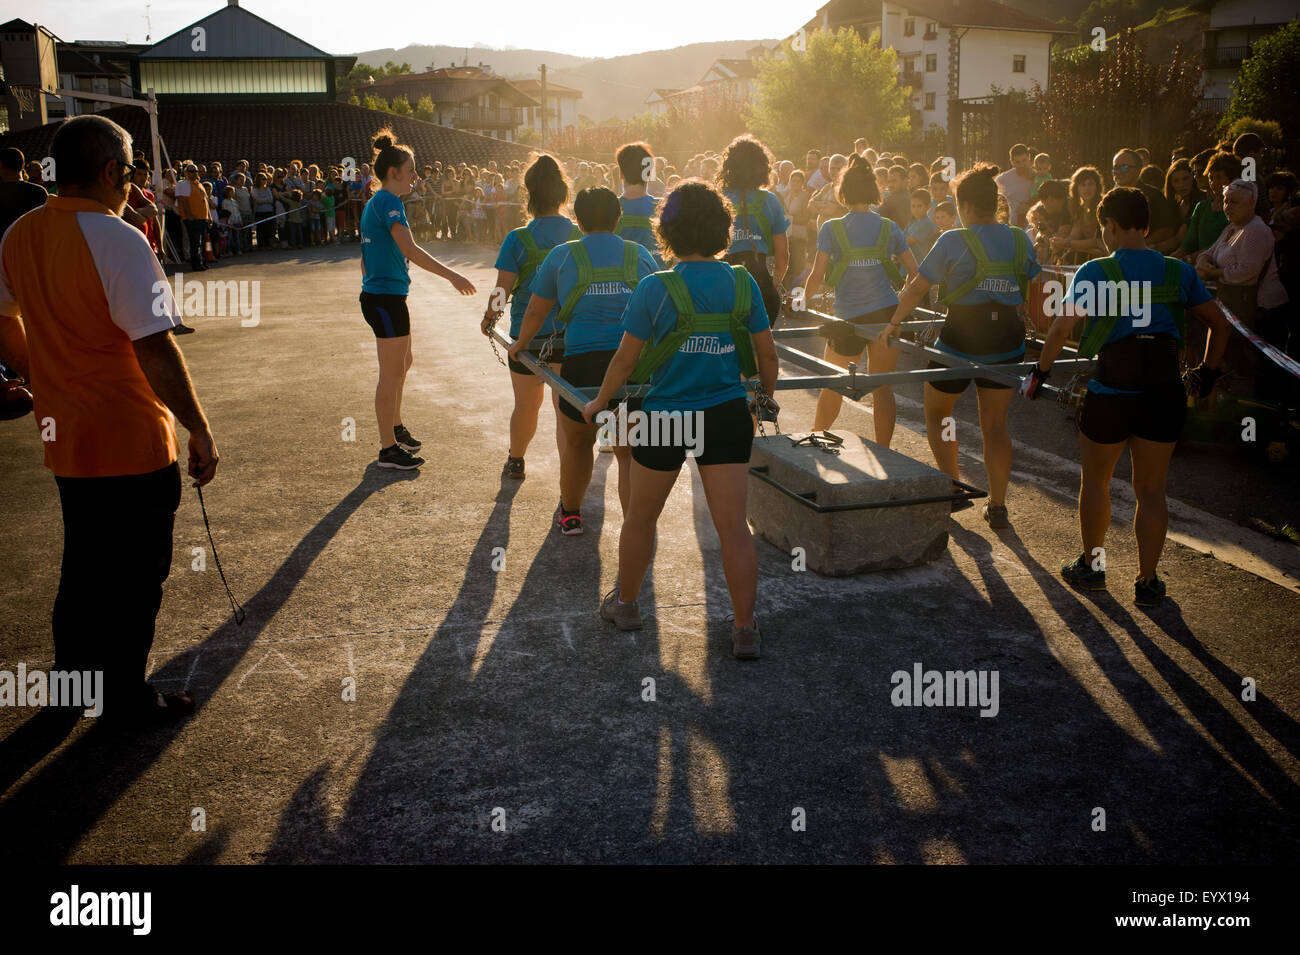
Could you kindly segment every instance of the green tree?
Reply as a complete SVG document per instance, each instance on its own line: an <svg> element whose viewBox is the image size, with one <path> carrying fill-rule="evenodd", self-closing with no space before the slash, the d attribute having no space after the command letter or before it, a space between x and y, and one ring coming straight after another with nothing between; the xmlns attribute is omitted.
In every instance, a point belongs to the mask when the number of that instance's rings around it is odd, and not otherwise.
<svg viewBox="0 0 1300 955"><path fill-rule="evenodd" d="M389 111L395 114L405 116L412 114L412 109L408 99L405 95L398 95L390 102Z"/></svg>
<svg viewBox="0 0 1300 955"><path fill-rule="evenodd" d="M428 122L432 122L435 120L436 110L434 103L429 95L425 95L419 99L414 108L414 112L415 118Z"/></svg>
<svg viewBox="0 0 1300 955"><path fill-rule="evenodd" d="M390 111L389 104L383 99L367 92L362 101L361 105L368 109L384 111Z"/></svg>
<svg viewBox="0 0 1300 955"><path fill-rule="evenodd" d="M893 50L881 50L878 32L865 41L852 29L843 28L832 33L818 31L806 36L806 50L796 53L788 42L783 45L784 58L768 57L758 61L757 100L744 111L745 123L773 149L786 154L800 153L808 147L831 148L850 147L855 138L862 137L882 146L909 137L910 91L899 85L897 59Z"/></svg>
<svg viewBox="0 0 1300 955"><path fill-rule="evenodd" d="M1224 119L1225 127L1243 117L1262 117L1276 120L1282 125L1285 140L1293 142L1300 137L1300 119L1295 106L1300 99L1300 21L1294 20L1254 44L1239 69L1233 95Z"/></svg>

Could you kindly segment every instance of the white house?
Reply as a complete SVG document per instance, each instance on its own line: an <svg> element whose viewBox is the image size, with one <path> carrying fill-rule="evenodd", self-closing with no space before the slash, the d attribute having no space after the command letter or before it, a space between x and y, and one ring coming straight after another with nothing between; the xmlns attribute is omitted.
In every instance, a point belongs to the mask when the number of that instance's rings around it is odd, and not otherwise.
<svg viewBox="0 0 1300 955"><path fill-rule="evenodd" d="M699 113L710 107L734 107L738 109L744 104L753 101L757 96L756 80L757 70L752 59L716 59L696 84L680 90L656 89L647 97L646 104L652 113L661 114L671 107L686 113Z"/></svg>
<svg viewBox="0 0 1300 955"><path fill-rule="evenodd" d="M1222 112L1232 94L1238 70L1254 43L1300 15L1300 4L1295 0L1201 0L1192 7L1209 14L1204 30L1203 59L1206 84L1203 96L1216 112Z"/></svg>
<svg viewBox="0 0 1300 955"><path fill-rule="evenodd" d="M654 88L644 101L648 111L653 115L664 115L667 111L669 98L681 90L668 88Z"/></svg>
<svg viewBox="0 0 1300 955"><path fill-rule="evenodd" d="M564 86L548 80L545 105L547 120L547 131L552 134L570 127L577 128L580 105L579 101L583 95L580 90ZM541 99L541 84L539 79L512 80L514 86L540 103ZM541 132L541 105L524 109L524 125Z"/></svg>
<svg viewBox="0 0 1300 955"><path fill-rule="evenodd" d="M878 29L882 47L895 49L900 62L902 80L912 88L912 105L920 114L923 128L947 126L949 100L987 96L994 90L1031 90L1035 82L1046 88L1049 81L1050 48L1053 38L1070 32L1057 24L991 0L832 0L818 9L817 14L802 27L805 32L851 27L865 38Z"/></svg>

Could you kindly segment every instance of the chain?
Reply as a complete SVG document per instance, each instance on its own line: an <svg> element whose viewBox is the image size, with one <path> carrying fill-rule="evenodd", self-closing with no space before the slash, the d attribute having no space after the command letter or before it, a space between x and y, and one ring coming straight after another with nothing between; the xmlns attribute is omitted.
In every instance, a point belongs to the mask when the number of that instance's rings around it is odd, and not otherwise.
<svg viewBox="0 0 1300 955"><path fill-rule="evenodd" d="M782 434L778 420L779 406L764 390L761 383L756 383L754 396L750 404L750 409L756 420L758 431L760 437L768 437L763 422L768 421L773 425L776 435ZM770 418L764 416L770 414Z"/></svg>
<svg viewBox="0 0 1300 955"><path fill-rule="evenodd" d="M494 331L502 313L498 313L489 329L488 341L495 356L499 363L503 366L508 367L507 363L499 351L496 340L490 333Z"/></svg>

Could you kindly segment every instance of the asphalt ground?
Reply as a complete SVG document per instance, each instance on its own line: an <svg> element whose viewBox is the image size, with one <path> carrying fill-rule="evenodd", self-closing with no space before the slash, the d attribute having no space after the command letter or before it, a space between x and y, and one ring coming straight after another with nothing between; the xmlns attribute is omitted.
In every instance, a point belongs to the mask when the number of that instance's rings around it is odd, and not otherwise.
<svg viewBox="0 0 1300 955"><path fill-rule="evenodd" d="M1134 607L1130 488L1117 479L1107 592L1077 593L1055 571L1079 549L1073 500L1078 484L1073 427L1054 404L1016 402L1010 423L1017 442L1008 530L990 531L975 508L954 515L947 555L924 567L832 580L792 569L791 556L759 541L762 660L741 664L730 656L727 594L698 476L688 469L670 496L642 603L646 629L628 635L597 619L597 600L614 582L619 521L611 455L599 455L581 538L564 538L551 528L558 478L552 414L545 408L523 482L502 483L510 399L506 373L477 329L492 278L493 249L430 243L431 252L471 275L481 293L471 302L424 272L412 284L414 359L402 415L429 461L417 476L377 470L372 404L376 367L372 334L359 315L355 246L231 259L201 277L261 281L261 322L249 328L233 317L191 319L199 333L180 340L223 458L205 497L221 562L248 619L235 625L210 550L199 573L192 548L209 548L194 490L184 493L150 670L159 687L193 689L200 708L182 724L127 735L83 719L65 739L43 737L28 708L0 707L0 858L28 863L485 862L1292 863L1298 856L1300 566L1295 547L1245 528L1243 514L1295 520L1295 471L1209 450L1179 450L1171 483L1173 535L1161 565L1171 597L1151 612ZM51 667L50 617L62 548L58 497L31 417L0 423L0 476L6 532L0 535L0 669ZM997 716L969 707L895 707L891 674L925 669L998 672ZM916 386L902 387L896 448L928 462ZM973 394L957 405L964 478L983 488ZM785 430L810 428L814 394L783 393ZM871 436L870 406L847 403L837 427Z"/></svg>

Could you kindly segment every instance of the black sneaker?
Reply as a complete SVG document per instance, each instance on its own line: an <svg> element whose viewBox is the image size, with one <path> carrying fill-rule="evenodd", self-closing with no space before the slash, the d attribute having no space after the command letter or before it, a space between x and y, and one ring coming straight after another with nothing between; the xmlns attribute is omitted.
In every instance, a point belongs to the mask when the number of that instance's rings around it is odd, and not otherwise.
<svg viewBox="0 0 1300 955"><path fill-rule="evenodd" d="M583 531L581 514L577 511L569 512L564 510L561 503L557 507L554 517L555 523L562 533L567 536L581 535Z"/></svg>
<svg viewBox="0 0 1300 955"><path fill-rule="evenodd" d="M407 470L417 469L424 463L424 459L412 455L398 444L394 444L388 448L381 449L377 462L379 467L392 469Z"/></svg>
<svg viewBox="0 0 1300 955"><path fill-rule="evenodd" d="M951 511L955 513L973 507L973 502L968 498L954 499L951 504ZM966 489L954 484L952 487L952 493L963 493Z"/></svg>
<svg viewBox="0 0 1300 955"><path fill-rule="evenodd" d="M1061 574L1067 582L1081 589L1098 591L1106 589L1105 570L1093 570L1082 552L1073 561L1061 563Z"/></svg>
<svg viewBox="0 0 1300 955"><path fill-rule="evenodd" d="M508 457L503 469L503 476L514 479L523 479L525 476L525 465L523 457Z"/></svg>
<svg viewBox="0 0 1300 955"><path fill-rule="evenodd" d="M421 449L422 443L413 437L407 429L402 424L397 424L394 428L394 433L397 444L403 449L409 452L416 452Z"/></svg>
<svg viewBox="0 0 1300 955"><path fill-rule="evenodd" d="M196 329L181 323L172 329L174 335L181 335L195 333Z"/></svg>
<svg viewBox="0 0 1300 955"><path fill-rule="evenodd" d="M1135 582L1135 602L1137 606L1148 607L1159 605L1166 595L1166 584L1160 579L1158 574L1153 573L1152 580L1146 581L1139 578Z"/></svg>
<svg viewBox="0 0 1300 955"><path fill-rule="evenodd" d="M1007 508L1003 505L994 505L990 503L985 503L982 513L983 519L994 529L1003 529L1010 526Z"/></svg>

